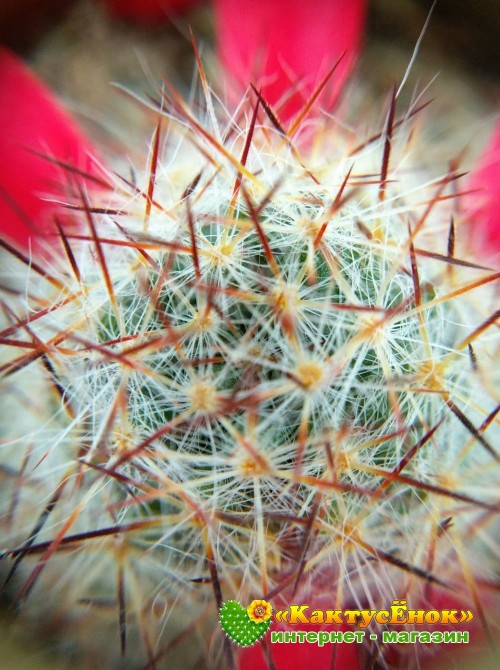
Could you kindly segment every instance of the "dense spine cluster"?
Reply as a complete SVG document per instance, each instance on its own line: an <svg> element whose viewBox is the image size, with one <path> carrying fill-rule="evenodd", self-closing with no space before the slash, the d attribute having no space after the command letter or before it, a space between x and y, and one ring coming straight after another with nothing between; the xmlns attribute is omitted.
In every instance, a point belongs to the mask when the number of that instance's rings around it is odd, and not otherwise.
<svg viewBox="0 0 500 670"><path fill-rule="evenodd" d="M498 552L491 529L498 510L498 392L493 375L498 346L492 286L499 275L455 253L455 229L460 223L459 174L454 165L442 177L426 177L413 133L416 107L399 118L393 96L383 129L373 135L355 135L327 116L307 123L305 111L287 132L256 90L230 120L216 114L208 90L205 111L198 116L172 91L157 104L158 121L143 174L138 166L132 178L104 172L101 182L68 171L71 195L61 209L60 254L49 264L37 264L18 254L9 261L10 286L3 291L3 411L1 443L3 561L7 587L26 612L46 609L75 621L80 631L108 613L120 630L109 651L163 667L189 638L191 661L221 667L222 637L216 617L223 600L248 601L328 592L333 604L376 606L393 597L424 601L435 587L463 593L481 609L481 592L494 582Z"/></svg>

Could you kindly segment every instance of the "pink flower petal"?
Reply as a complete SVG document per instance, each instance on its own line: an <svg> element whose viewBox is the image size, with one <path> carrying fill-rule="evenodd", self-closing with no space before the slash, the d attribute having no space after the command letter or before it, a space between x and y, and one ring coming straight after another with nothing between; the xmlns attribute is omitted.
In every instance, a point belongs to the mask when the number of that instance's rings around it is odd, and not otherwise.
<svg viewBox="0 0 500 670"><path fill-rule="evenodd" d="M362 645L356 643L326 644L320 647L316 644L306 642L289 644L281 643L269 644L270 636L268 632L267 639L268 644L276 670L308 670L312 668L334 670L361 670L361 663L359 653ZM238 658L237 670L268 670L269 666L260 643L251 647L243 649ZM356 630L353 626L343 625L331 626L311 624L303 625L289 625L272 623L271 631L283 631L290 632L297 630L335 632L343 632ZM307 603L310 607L309 613L316 609L322 610L331 609L331 601L328 597L316 596ZM274 601L275 607L285 610L289 606L282 602ZM331 663L335 653L335 663Z"/></svg>
<svg viewBox="0 0 500 670"><path fill-rule="evenodd" d="M291 117L301 109L313 90L340 56L345 54L321 100L322 105L332 108L351 70L359 49L366 10L366 0L286 0L255 0L251 3L238 0L215 0L216 31L219 55L222 64L234 79L233 87L238 95L246 90L250 82L258 88L262 87L262 95L284 120Z"/></svg>
<svg viewBox="0 0 500 670"><path fill-rule="evenodd" d="M200 3L200 0L105 0L108 7L114 14L128 20L134 21L138 23L151 24L168 20L169 16L188 12L191 8Z"/></svg>
<svg viewBox="0 0 500 670"><path fill-rule="evenodd" d="M488 145L476 168L472 173L467 187L478 191L474 195L469 197L467 202L468 216L470 224L470 232L474 248L485 257L498 259L500 255L500 120L495 129Z"/></svg>
<svg viewBox="0 0 500 670"><path fill-rule="evenodd" d="M359 655L360 644L354 643L326 644L320 647L316 644L304 642L291 644L279 643L269 645L276 670L305 670L309 668L343 670L361 670L361 665ZM257 644L243 650L239 658L238 670L268 670L270 666L268 664L261 645ZM322 630L321 626L313 625L301 626L299 630L318 631ZM339 626L335 628L335 632L354 630L353 627ZM333 627L323 628L327 632L333 632ZM292 631L298 627L289 627L286 631ZM335 662L332 666L332 657L335 652ZM274 626L272 630L280 630Z"/></svg>
<svg viewBox="0 0 500 670"><path fill-rule="evenodd" d="M65 169L52 163L44 157L51 157L87 172L94 169L89 156L92 152L88 142L72 120L46 89L16 56L4 49L0 50L0 234L26 248L30 239L45 234L52 229L55 205L43 198L49 194L60 194L61 187L68 175Z"/></svg>

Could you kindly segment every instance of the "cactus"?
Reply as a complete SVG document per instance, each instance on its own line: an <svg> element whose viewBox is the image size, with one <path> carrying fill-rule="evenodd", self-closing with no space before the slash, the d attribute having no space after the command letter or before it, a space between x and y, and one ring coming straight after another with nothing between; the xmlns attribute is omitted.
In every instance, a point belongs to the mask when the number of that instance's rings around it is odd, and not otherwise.
<svg viewBox="0 0 500 670"><path fill-rule="evenodd" d="M435 587L465 592L480 615L498 564L492 526L498 509L497 393L493 371L497 349L493 287L499 274L455 251L455 230L460 231L460 173L455 163L441 175L429 175L414 135L422 110L412 107L400 116L392 95L384 125L372 134L347 130L327 115L309 123L304 112L286 132L259 92L250 92L235 117L229 117L205 86L205 104L195 113L171 90L154 107L158 119L147 158L129 179L125 169L87 180L67 166L65 202L58 215L61 249L36 263L12 248L2 286L3 402L1 443L3 560L6 588L24 616L47 617L65 627L70 641L91 666L107 647L106 667L221 667L232 662L216 617L224 599L303 598L326 592L336 606L351 602L377 608L394 597L424 602Z"/></svg>

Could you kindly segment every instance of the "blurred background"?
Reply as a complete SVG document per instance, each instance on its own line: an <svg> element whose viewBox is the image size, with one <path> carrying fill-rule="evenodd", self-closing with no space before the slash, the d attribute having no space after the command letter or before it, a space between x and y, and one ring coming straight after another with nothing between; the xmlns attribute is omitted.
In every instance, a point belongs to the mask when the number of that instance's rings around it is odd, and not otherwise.
<svg viewBox="0 0 500 670"><path fill-rule="evenodd" d="M500 71L500 3L496 0L438 0L426 38L426 49L434 50L437 56L452 60L472 73L498 83ZM104 6L128 6L128 0L12 0L3 0L0 4L0 41L18 53L28 57L58 29L65 25L71 30L71 24L75 28L80 16L96 14ZM411 51L432 4L431 0L371 0L367 36L369 42L383 41ZM206 0L169 0L166 5L180 8L189 5L189 21L205 34L211 32L210 17ZM173 42L175 32L166 20L161 26L158 21L145 18L142 33L155 36L168 36ZM86 27L80 26L80 36L84 36ZM121 27L127 31L125 19ZM145 5L151 5L151 0L146 0ZM91 31L94 26L86 26Z"/></svg>
<svg viewBox="0 0 500 670"><path fill-rule="evenodd" d="M500 72L500 3L496 0L438 0L426 41L442 55L453 59L462 66L477 72L478 76L497 78ZM76 7L107 4L99 0L44 0L3 0L0 4L0 40L10 48L28 57L41 42L73 13ZM411 49L419 35L420 28L432 4L429 0L371 0L367 38L392 42ZM147 31L166 33L169 29L165 24L162 29L149 24ZM198 13L205 2L192 0L188 4L195 8L198 4ZM181 7L184 3L178 0L175 4ZM120 0L109 3L118 5ZM207 12L202 14L207 20Z"/></svg>
<svg viewBox="0 0 500 670"><path fill-rule="evenodd" d="M97 141L104 137L125 142L129 135L122 128L140 116L140 111L123 104L123 96L110 94L109 81L115 81L132 90L153 93L163 73L181 90L187 91L194 71L193 54L187 27L191 26L203 52L205 65L210 73L215 68L213 24L209 0L144 0L140 4L144 9L139 21L127 18L127 8L135 3L131 0L0 0L0 41L26 59L42 79L63 98L66 104ZM420 91L438 75L427 96L436 99L433 109L434 118L445 118L445 126L434 128L435 136L446 135L462 147L471 144L470 161L480 153L495 121L500 104L500 3L496 0L437 0L405 93L410 98L415 87ZM368 0L369 14L365 43L358 66L359 79L363 84L363 95L384 99L393 84L401 81L432 5L432 0ZM175 8L167 16L160 10L163 20L149 16L148 7L155 6Z"/></svg>

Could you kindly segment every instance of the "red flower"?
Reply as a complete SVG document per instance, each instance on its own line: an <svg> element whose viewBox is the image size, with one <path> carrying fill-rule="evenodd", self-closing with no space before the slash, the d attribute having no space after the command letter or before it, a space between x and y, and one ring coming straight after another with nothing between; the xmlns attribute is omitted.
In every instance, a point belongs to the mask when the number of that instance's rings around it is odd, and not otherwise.
<svg viewBox="0 0 500 670"><path fill-rule="evenodd" d="M54 195L68 176L68 171L49 159L54 159L85 172L95 170L89 155L93 154L90 144L73 121L48 91L28 70L19 59L4 49L0 49L0 88L2 92L0 110L0 216L2 233L22 246L27 246L30 236L48 233L53 223L54 204L49 199L49 195Z"/></svg>
<svg viewBox="0 0 500 670"><path fill-rule="evenodd" d="M268 644L275 670L306 670L311 667L320 670L361 670L359 650L360 644L354 643L326 644L320 647L316 644L304 642L291 644L287 643ZM239 659L238 670L268 670L273 666L268 663L263 648L259 643L243 650ZM321 626L315 625L307 625L307 631L316 632L322 630ZM339 627L334 630L346 632L348 627ZM292 631L294 627L289 627L287 631ZM306 626L299 629L306 630ZM278 630L274 626L272 630Z"/></svg>
<svg viewBox="0 0 500 670"><path fill-rule="evenodd" d="M280 1L262 0L251 3L241 3L236 0L216 0L219 51L224 62L230 63L229 72L246 87L257 66L261 76L252 78L257 86L263 85L263 94L272 106L284 101L276 110L286 117L299 109L335 59L346 53L336 71L323 103L334 101L348 74L358 47L365 9L365 0L314 0L308 3L290 0L285 13ZM51 230L55 205L50 200L68 177L69 172L55 162L64 163L84 172L95 172L95 165L89 157L94 153L87 139L50 93L15 56L2 49L0 53L0 88L3 94L0 109L0 215L3 234L25 247L36 232L38 236ZM121 15L147 21L154 21L164 17L168 11L187 10L196 0L107 0L110 7ZM297 86L290 96L285 95L292 84Z"/></svg>
<svg viewBox="0 0 500 670"><path fill-rule="evenodd" d="M311 643L281 643L269 644L269 632L265 639L265 645L272 658L275 670L307 670L312 667L321 670L361 670L361 665L359 653L360 645L356 643L336 644L327 643L322 646ZM242 650L238 660L238 670L268 670L273 666L268 663L262 644L256 644ZM311 632L328 631L343 632L355 630L352 626L345 625L332 627L314 624L302 625L287 625L274 623L270 629L275 632L280 631L292 632L296 630ZM331 607L331 600L326 596L321 597L313 596L310 601L301 603L310 605L309 613L316 609L325 610ZM275 603L277 608L288 609L284 601Z"/></svg>
<svg viewBox="0 0 500 670"><path fill-rule="evenodd" d="M469 188L474 189L475 193L469 197L467 205L470 230L473 246L480 255L498 259L500 254L500 121L499 121L477 167L470 176Z"/></svg>
<svg viewBox="0 0 500 670"><path fill-rule="evenodd" d="M234 79L231 83L231 92L239 97L251 81L257 88L262 87L262 95L281 117L285 120L300 110L312 92L334 63L344 54L321 100L322 104L331 107L335 102L341 89L349 74L358 51L363 30L366 5L365 0L289 0L285 2L262 0L243 2L236 0L215 0L216 31L221 62Z"/></svg>

